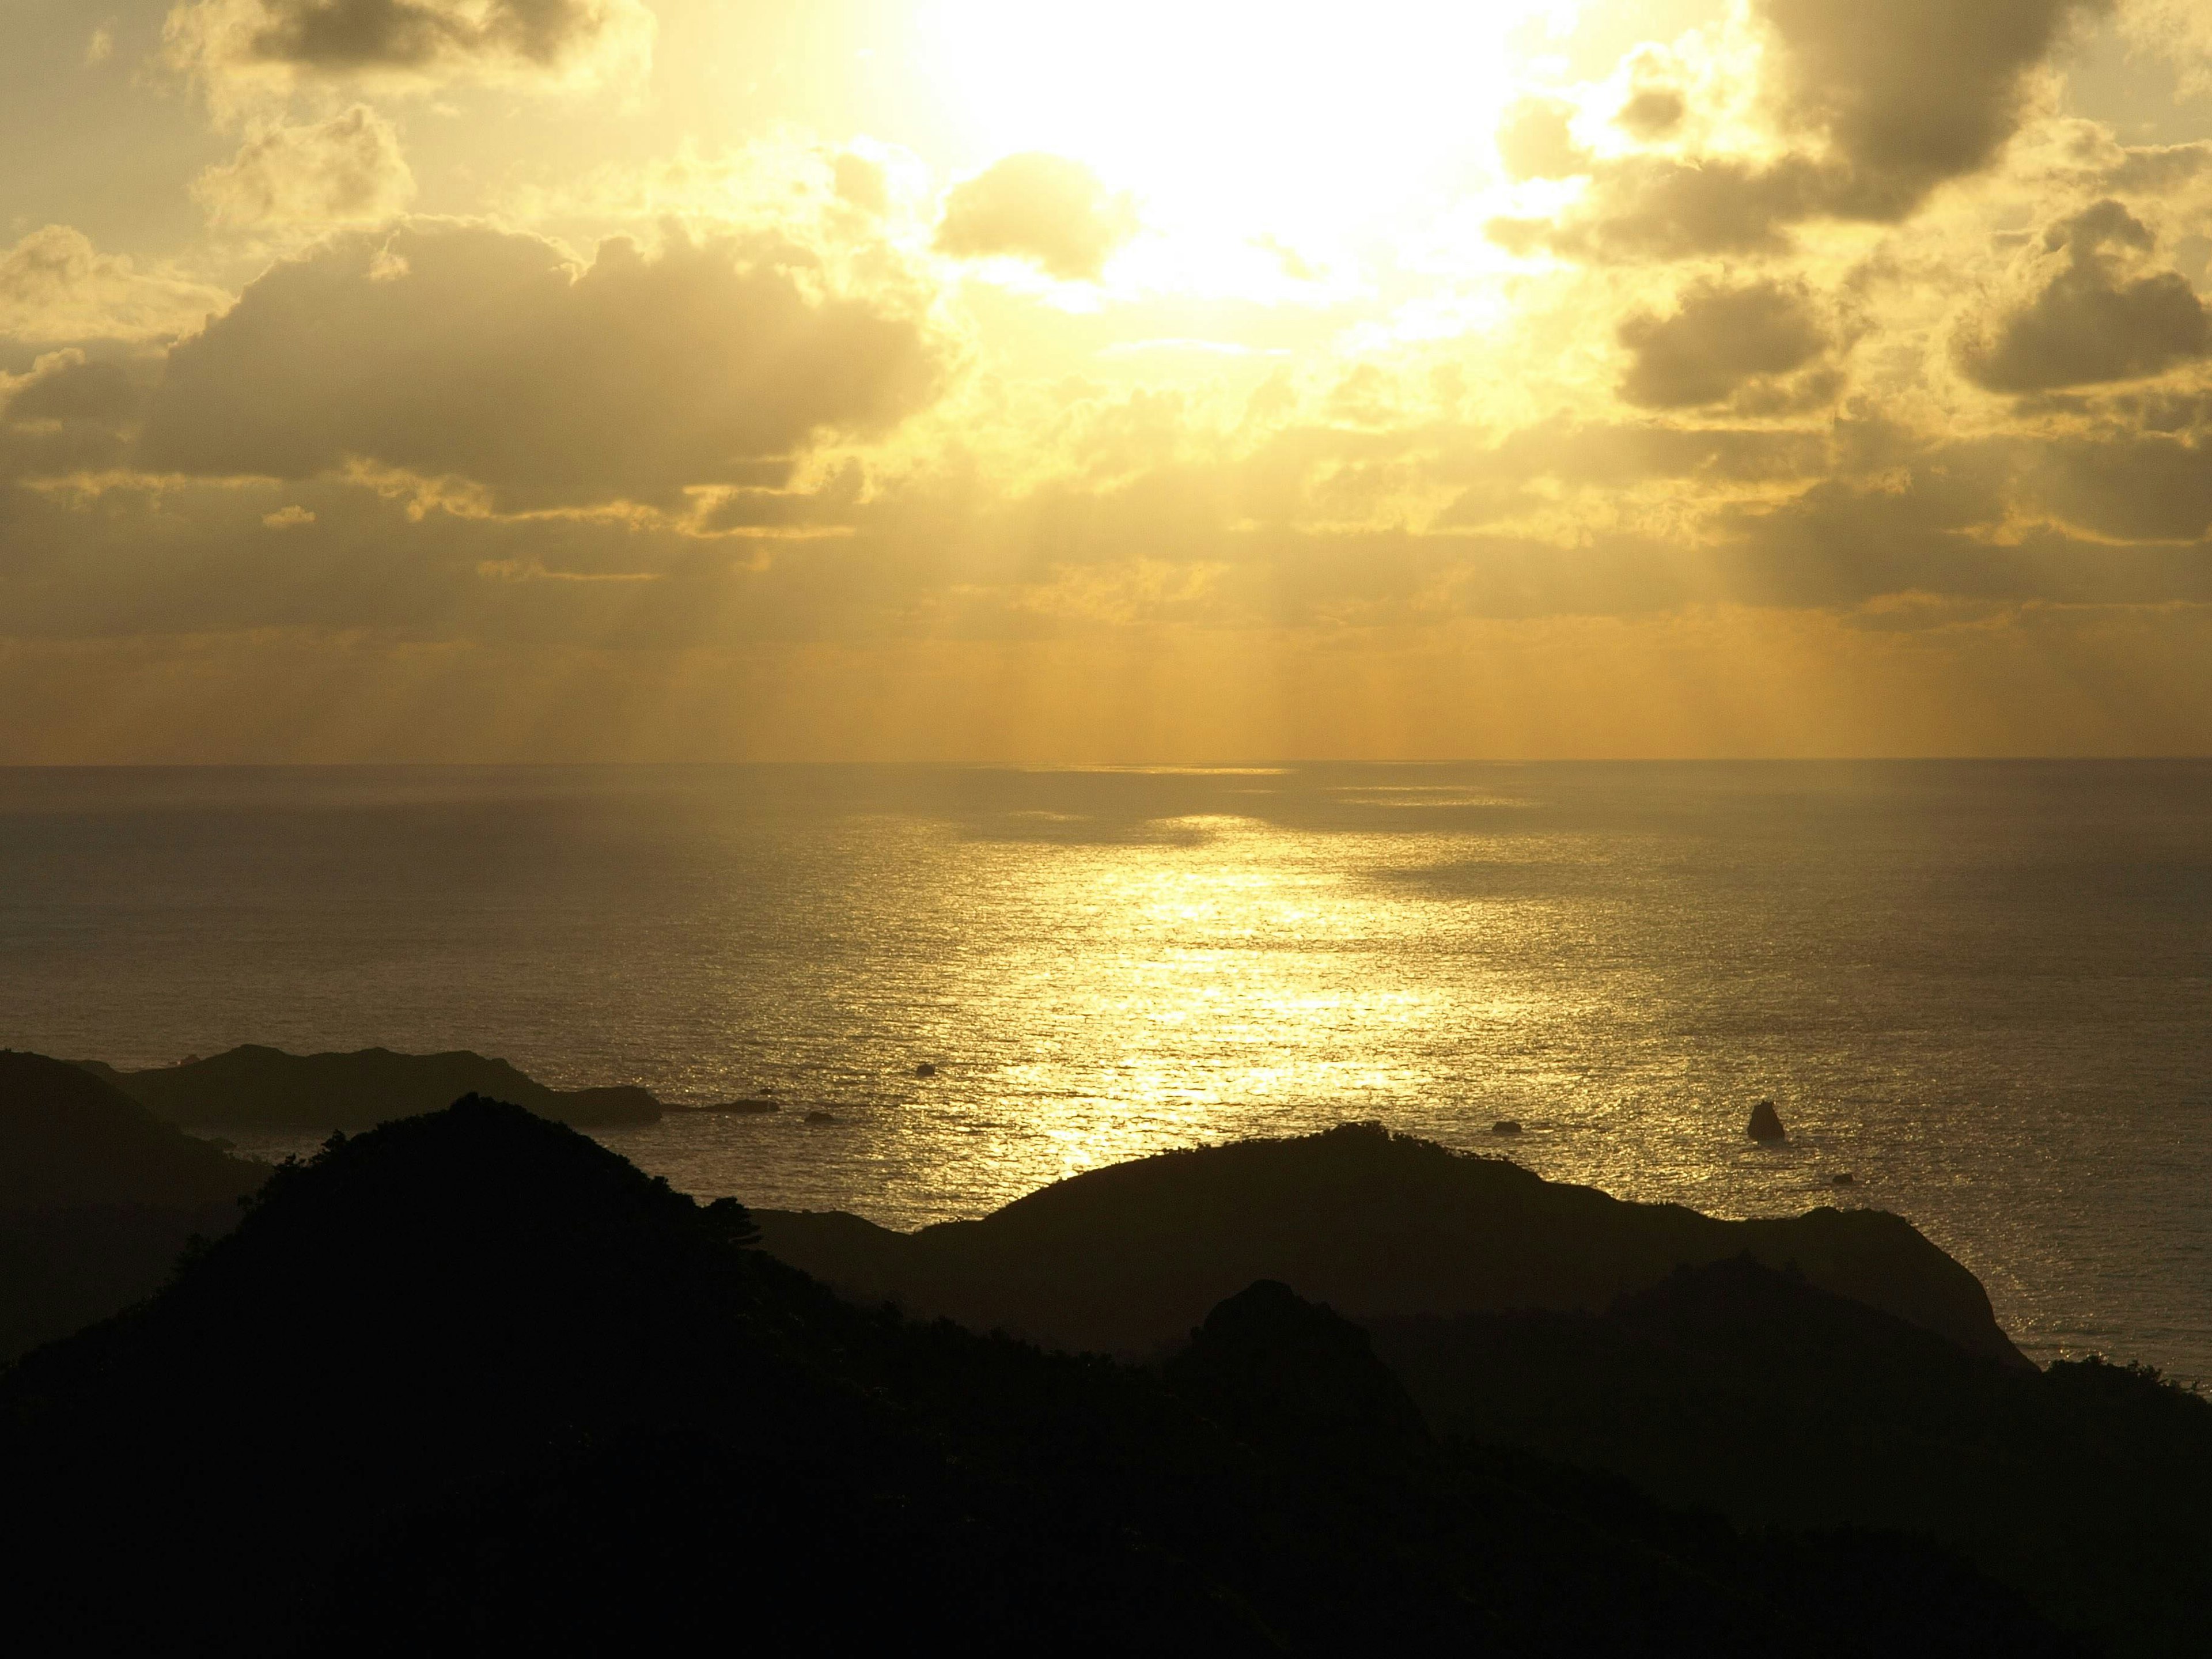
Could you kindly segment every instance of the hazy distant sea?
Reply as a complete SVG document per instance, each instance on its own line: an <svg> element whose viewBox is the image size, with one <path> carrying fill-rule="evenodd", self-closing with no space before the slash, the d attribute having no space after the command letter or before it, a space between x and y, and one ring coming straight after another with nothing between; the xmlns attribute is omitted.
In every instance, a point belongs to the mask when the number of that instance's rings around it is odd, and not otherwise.
<svg viewBox="0 0 2212 1659"><path fill-rule="evenodd" d="M603 1139L684 1189L776 1207L846 1207L898 1226L983 1212L1059 1176L1158 1149L1367 1117L1629 1196L1739 1216L1869 1204L1904 1213L1983 1277L2002 1321L2033 1352L2094 1348L2212 1377L2212 763L1332 766L1201 771L842 768L0 771L0 1044L140 1066L254 1041L293 1049L476 1048L559 1085L637 1082L683 1103L779 1090L778 1116L689 1118ZM1786 1148L1754 1148L1742 1126L1759 1096L1775 1098L1792 1131Z"/></svg>

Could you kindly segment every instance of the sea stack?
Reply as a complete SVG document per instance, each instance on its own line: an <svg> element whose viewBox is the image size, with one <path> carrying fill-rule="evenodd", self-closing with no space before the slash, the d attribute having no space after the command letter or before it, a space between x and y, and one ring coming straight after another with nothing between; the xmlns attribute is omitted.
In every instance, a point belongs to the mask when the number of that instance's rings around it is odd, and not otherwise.
<svg viewBox="0 0 2212 1659"><path fill-rule="evenodd" d="M1771 1099L1762 1099L1757 1103L1753 1109L1747 1129L1748 1137L1756 1141L1765 1142L1779 1141L1786 1138L1786 1131Z"/></svg>

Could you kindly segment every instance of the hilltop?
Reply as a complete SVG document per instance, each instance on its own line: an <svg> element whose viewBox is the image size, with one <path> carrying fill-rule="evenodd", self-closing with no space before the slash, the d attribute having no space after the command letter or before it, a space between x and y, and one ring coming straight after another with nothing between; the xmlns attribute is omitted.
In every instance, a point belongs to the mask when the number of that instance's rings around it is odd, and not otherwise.
<svg viewBox="0 0 2212 1659"><path fill-rule="evenodd" d="M1657 1283L1677 1267L1747 1255L1938 1334L1963 1350L2019 1368L2027 1365L1996 1323L1980 1282L1898 1216L1823 1207L1794 1218L1728 1221L1676 1206L1626 1203L1592 1188L1551 1182L1510 1162L1455 1152L1370 1124L1350 1124L1318 1134L1166 1153L1079 1175L1022 1198L987 1218L897 1233L847 1214L763 1212L759 1222L770 1250L862 1302L890 1300L916 1313L948 1316L975 1329L1003 1328L1055 1347L1141 1357L1177 1340L1217 1302L1260 1279L1277 1279L1357 1319L1524 1308L1601 1310L1620 1295Z"/></svg>

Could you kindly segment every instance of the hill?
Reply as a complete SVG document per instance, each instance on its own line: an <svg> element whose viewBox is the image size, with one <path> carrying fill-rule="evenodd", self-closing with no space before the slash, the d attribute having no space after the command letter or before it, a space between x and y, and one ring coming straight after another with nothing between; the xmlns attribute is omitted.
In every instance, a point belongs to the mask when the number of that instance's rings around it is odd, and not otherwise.
<svg viewBox="0 0 2212 1659"><path fill-rule="evenodd" d="M2154 1374L2095 1362L2060 1362L2045 1372L1995 1365L1899 1319L1742 1257L1678 1272L1597 1314L1535 1310L1372 1322L1374 1346L1437 1430L1624 1477L1665 1501L1727 1516L1744 1528L1882 1528L1930 1537L2019 1589L2048 1615L2110 1652L2159 1655L2191 1651L2212 1620L2212 1525L2200 1497L2212 1484L2212 1401L2159 1382Z"/></svg>
<svg viewBox="0 0 2212 1659"><path fill-rule="evenodd" d="M258 1186L270 1172L161 1121L136 1102L76 1067L33 1054L0 1050L0 1365L36 1345L115 1312L157 1289L191 1238L224 1231L238 1219L238 1200Z"/></svg>
<svg viewBox="0 0 2212 1659"><path fill-rule="evenodd" d="M1259 1279L1276 1279L1356 1319L1529 1308L1601 1311L1622 1293L1656 1284L1678 1267L1747 1255L1939 1334L1965 1351L2025 1370L1976 1279L1899 1218L1881 1212L1818 1209L1799 1218L1729 1222L1675 1206L1625 1203L1594 1189L1550 1182L1507 1161L1462 1154L1370 1125L1347 1125L1320 1134L1168 1153L1083 1174L1023 1198L987 1218L900 1234L842 1213L763 1212L758 1220L770 1251L862 1302L893 1301L915 1313L947 1316L976 1330L1004 1329L1059 1348L1144 1357L1176 1341L1217 1303Z"/></svg>
<svg viewBox="0 0 2212 1659"><path fill-rule="evenodd" d="M471 1092L510 1101L544 1116L582 1128L654 1122L665 1109L648 1091L627 1085L562 1092L538 1084L507 1061L464 1051L428 1055L403 1054L382 1048L301 1056L258 1045L244 1045L214 1057L143 1071L120 1072L94 1061L84 1065L168 1122L185 1126L307 1132L359 1131L393 1119L434 1111Z"/></svg>
<svg viewBox="0 0 2212 1659"><path fill-rule="evenodd" d="M2075 1651L2006 1592L1924 1545L1872 1534L1747 1536L1521 1453L1488 1453L1433 1439L1358 1328L1281 1285L1255 1287L1205 1321L1174 1366L1152 1372L857 1310L752 1247L747 1214L730 1200L700 1207L583 1137L513 1107L471 1097L438 1115L393 1123L276 1172L242 1220L146 1305L33 1355L0 1381L0 1583L12 1638L26 1651L213 1653L659 1652L714 1640L818 1653L879 1648L1237 1654L1485 1650L1533 1654L2055 1655Z"/></svg>

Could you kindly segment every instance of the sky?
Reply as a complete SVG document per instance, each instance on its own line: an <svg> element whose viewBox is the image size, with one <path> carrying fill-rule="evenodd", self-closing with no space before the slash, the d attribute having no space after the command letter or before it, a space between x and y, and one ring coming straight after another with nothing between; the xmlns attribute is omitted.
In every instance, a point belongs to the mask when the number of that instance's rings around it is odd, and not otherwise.
<svg viewBox="0 0 2212 1659"><path fill-rule="evenodd" d="M2212 9L2191 0L0 0L0 763L885 760L1130 763L1249 759L2212 754Z"/></svg>

